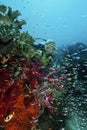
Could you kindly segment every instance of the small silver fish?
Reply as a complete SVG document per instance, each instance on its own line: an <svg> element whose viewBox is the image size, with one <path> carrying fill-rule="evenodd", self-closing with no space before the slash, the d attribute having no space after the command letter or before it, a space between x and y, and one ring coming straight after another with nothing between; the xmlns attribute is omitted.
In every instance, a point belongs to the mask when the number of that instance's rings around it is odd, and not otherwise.
<svg viewBox="0 0 87 130"><path fill-rule="evenodd" d="M78 55L78 53L73 53L72 56L74 56Z"/></svg>
<svg viewBox="0 0 87 130"><path fill-rule="evenodd" d="M73 59L79 60L80 58L78 55L77 57L73 57Z"/></svg>
<svg viewBox="0 0 87 130"><path fill-rule="evenodd" d="M80 50L83 52L87 51L87 47L86 49Z"/></svg>
<svg viewBox="0 0 87 130"><path fill-rule="evenodd" d="M67 55L67 57L71 57L71 55Z"/></svg>
<svg viewBox="0 0 87 130"><path fill-rule="evenodd" d="M69 73L65 75L70 76L73 74Z"/></svg>
<svg viewBox="0 0 87 130"><path fill-rule="evenodd" d="M71 78L67 78L68 81L71 81L73 79Z"/></svg>
<svg viewBox="0 0 87 130"><path fill-rule="evenodd" d="M87 66L87 64L83 64L83 66Z"/></svg>
<svg viewBox="0 0 87 130"><path fill-rule="evenodd" d="M86 64L87 64L87 61L83 62Z"/></svg>
<svg viewBox="0 0 87 130"><path fill-rule="evenodd" d="M84 78L87 78L87 75L85 75Z"/></svg>
<svg viewBox="0 0 87 130"><path fill-rule="evenodd" d="M85 70L82 70L82 72L85 72Z"/></svg>

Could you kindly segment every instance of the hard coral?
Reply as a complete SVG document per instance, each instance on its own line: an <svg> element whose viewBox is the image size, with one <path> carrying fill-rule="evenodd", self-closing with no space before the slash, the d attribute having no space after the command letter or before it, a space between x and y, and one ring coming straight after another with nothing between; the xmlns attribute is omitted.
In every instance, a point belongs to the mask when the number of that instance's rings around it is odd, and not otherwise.
<svg viewBox="0 0 87 130"><path fill-rule="evenodd" d="M56 50L55 42L53 41L48 41L47 43L46 41L45 48L47 54L51 54L55 52Z"/></svg>
<svg viewBox="0 0 87 130"><path fill-rule="evenodd" d="M25 32L20 33L20 34L17 39L16 41L16 45L18 49L18 50L17 54L23 57L27 57L28 59L32 58L35 53L35 50L33 46L35 40L34 39L28 32L29 31Z"/></svg>
<svg viewBox="0 0 87 130"><path fill-rule="evenodd" d="M0 15L0 31L1 29L0 34L0 41L4 43L8 42L9 41L19 34L19 29L20 29L22 25L26 23L25 20L20 20L22 21L17 20L17 18L20 14L20 13L17 9L16 11L12 11L12 10L9 6L8 8L4 5L0 5L0 12L1 10Z"/></svg>
<svg viewBox="0 0 87 130"><path fill-rule="evenodd" d="M19 44L33 44L35 41L35 39L31 36L30 35L28 32L29 31L20 33L19 37L18 38L18 42L22 42Z"/></svg>

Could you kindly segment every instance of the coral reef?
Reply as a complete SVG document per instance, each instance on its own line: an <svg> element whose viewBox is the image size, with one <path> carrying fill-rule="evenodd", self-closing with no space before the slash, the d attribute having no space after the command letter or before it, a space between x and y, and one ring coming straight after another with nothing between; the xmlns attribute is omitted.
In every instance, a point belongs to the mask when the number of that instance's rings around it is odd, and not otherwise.
<svg viewBox="0 0 87 130"><path fill-rule="evenodd" d="M56 45L54 41L48 41L44 39L45 45L40 44L36 45L33 43L38 39L42 38L33 38L28 32L20 32L20 29L22 29L22 25L26 24L25 20L18 20L18 16L22 14L17 10L13 12L11 7L7 7L4 5L0 5L0 64L0 124L2 129L9 130L51 130L49 129L56 130L76 130L74 129L87 130L87 108L84 106L87 106L87 49L87 45L81 43L77 43L74 45L69 46L65 48L58 50L58 54L56 53L57 51Z"/></svg>
<svg viewBox="0 0 87 130"><path fill-rule="evenodd" d="M4 5L0 5L0 31L1 29L0 36L0 76L1 74L0 81L0 125L3 125L5 128L5 130L11 130L9 129L15 130L19 129L24 130L32 130L36 129L36 130L40 129L38 124L38 120L41 115L44 111L46 109L50 112L48 113L53 113L54 109L54 106L52 105L54 101L54 97L53 90L61 91L64 86L65 85L63 81L66 78L61 75L61 71L57 69L52 67L52 64L50 64L50 61L52 61L54 57L53 56L56 50L55 44L54 42L48 43L44 46L42 48L38 48L38 46L34 45L35 39L27 32L22 32L21 34L20 30L25 22L24 20L20 21L17 19L20 14L19 10L15 11L13 11L9 6L8 8ZM50 53L48 50L49 46L50 48Z"/></svg>

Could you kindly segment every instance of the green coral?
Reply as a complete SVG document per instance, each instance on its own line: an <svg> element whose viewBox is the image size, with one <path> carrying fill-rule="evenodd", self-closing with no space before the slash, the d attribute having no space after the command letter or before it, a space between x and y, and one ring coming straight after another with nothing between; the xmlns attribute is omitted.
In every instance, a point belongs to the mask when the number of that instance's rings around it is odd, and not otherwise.
<svg viewBox="0 0 87 130"><path fill-rule="evenodd" d="M45 47L46 53L51 54L53 54L56 50L56 46L54 41L48 41L50 42L46 42Z"/></svg>
<svg viewBox="0 0 87 130"><path fill-rule="evenodd" d="M42 56L41 61L45 67L46 66L49 64L49 62L53 60L51 56L47 57L46 56Z"/></svg>
<svg viewBox="0 0 87 130"><path fill-rule="evenodd" d="M4 43L4 46L6 42L10 42L9 41L14 39L14 36L17 36L19 33L19 29L15 27L16 26L9 24L11 25L1 24L0 22L0 41Z"/></svg>
<svg viewBox="0 0 87 130"><path fill-rule="evenodd" d="M22 14L18 11L19 10L14 11L13 12L11 7L8 7L8 11L7 14L9 18L13 21L20 15Z"/></svg>
<svg viewBox="0 0 87 130"><path fill-rule="evenodd" d="M35 41L33 37L31 36L30 35L28 32L29 31L20 33L19 38L18 36L17 42L19 42L23 45L24 44L33 44Z"/></svg>
<svg viewBox="0 0 87 130"><path fill-rule="evenodd" d="M19 51L16 53L19 55L23 57L23 56L28 58L28 60L32 58L35 52L34 48L29 44L20 44L20 42L18 46L17 46Z"/></svg>
<svg viewBox="0 0 87 130"><path fill-rule="evenodd" d="M20 30L22 26L22 25L26 24L25 20L22 20L20 21L17 19L19 15L21 15L19 11L18 10L14 11L12 11L12 10L9 6L8 8L4 5L0 5L0 41L4 43L6 43L10 41L10 40L14 40L16 36L17 37L19 34Z"/></svg>
<svg viewBox="0 0 87 130"><path fill-rule="evenodd" d="M33 37L31 36L30 35L28 32L29 31L25 32L20 33L20 34L16 41L16 45L19 51L17 53L19 54L17 55L24 56L28 57L28 59L32 58L35 52L33 45L34 41L35 41Z"/></svg>

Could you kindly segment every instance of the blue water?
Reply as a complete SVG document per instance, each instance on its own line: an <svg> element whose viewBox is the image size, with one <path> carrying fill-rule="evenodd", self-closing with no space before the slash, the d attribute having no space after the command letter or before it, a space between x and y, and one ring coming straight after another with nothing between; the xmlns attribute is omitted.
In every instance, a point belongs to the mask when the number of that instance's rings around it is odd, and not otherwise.
<svg viewBox="0 0 87 130"><path fill-rule="evenodd" d="M27 25L24 25L23 28L24 31L28 30L31 35L35 37L41 37L47 39L51 39L55 41L57 45L58 46L70 44L74 43L79 42L87 43L87 0L1 0L0 4L1 3L2 3L13 8L13 10L20 10L20 11L22 15L20 18L22 19L26 19L27 23Z"/></svg>

